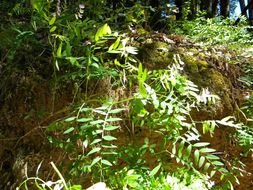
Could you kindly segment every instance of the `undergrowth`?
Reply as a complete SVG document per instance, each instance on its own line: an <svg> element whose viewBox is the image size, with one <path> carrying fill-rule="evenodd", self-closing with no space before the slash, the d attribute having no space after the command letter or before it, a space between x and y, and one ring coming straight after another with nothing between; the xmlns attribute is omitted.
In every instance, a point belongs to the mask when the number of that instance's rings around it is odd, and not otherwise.
<svg viewBox="0 0 253 190"><path fill-rule="evenodd" d="M175 54L170 65L163 69L149 70L136 58L137 48L131 45L132 40L127 33L121 34L112 30L109 24L105 23L106 13L104 7L99 5L97 13L85 12L84 4L79 4L74 13L64 10L59 14L51 14L52 1L32 1L33 10L31 19L32 27L27 30L15 28L18 41L12 46L11 51L6 54L10 63L15 57L17 48L23 47L27 39L33 38L41 29L45 32L47 49L53 69L52 74L53 87L55 91L72 82L74 86L74 95L71 107L71 112L66 117L53 121L47 128L46 133L49 141L55 147L62 149L70 160L68 174L61 174L53 163L51 164L60 179L56 181L44 181L38 177L28 177L17 189L27 189L34 186L40 189L65 189L78 190L83 188L79 185L70 185L79 177L92 183L103 181L112 189L205 189L233 189L233 185L238 182L238 175L240 167L228 167L216 150L212 148L212 142L207 142L200 140L203 134L215 135L215 129L221 126L234 128L236 137L239 143L244 149L244 156L252 152L252 131L250 127L237 122L235 118L229 116L220 120L195 121L191 116L191 111L206 106L214 106L221 100L218 96L209 92L208 88L200 89L183 74L184 62L179 55ZM175 32L187 35L196 42L203 42L207 45L226 44L232 47L251 44L252 40L246 26L232 27L230 20L204 19L199 18L195 21L185 21ZM129 23L139 24L135 19L145 15L144 9L140 5L129 9ZM95 88L94 81L100 82L108 78L108 89L104 89L108 93L95 96L90 91ZM126 89L130 92L128 96L123 98L113 96L109 93L120 88ZM159 142L152 142L152 136L159 136ZM251 113L251 108L248 103L245 108ZM97 1L89 1L90 5L96 5ZM143 10L137 16L135 10ZM144 133L145 138L137 135ZM18 7L14 10L18 15ZM146 23L142 19L141 24Z"/></svg>

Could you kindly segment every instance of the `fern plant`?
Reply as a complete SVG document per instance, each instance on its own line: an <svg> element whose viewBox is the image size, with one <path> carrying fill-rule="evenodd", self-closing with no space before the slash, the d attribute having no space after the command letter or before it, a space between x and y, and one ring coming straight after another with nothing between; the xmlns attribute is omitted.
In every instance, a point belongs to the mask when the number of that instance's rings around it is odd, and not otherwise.
<svg viewBox="0 0 253 190"><path fill-rule="evenodd" d="M54 145L59 146L65 149L66 151L71 153L74 158L73 167L71 171L73 174L77 172L83 172L88 173L92 171L97 174L92 176L103 178L108 169L116 163L117 154L117 146L112 142L118 139L111 134L120 127L117 123L123 120L116 115L125 110L122 108L113 108L113 102L109 102L98 108L92 108L81 106L76 116L69 117L64 120L66 126L59 128L56 123L52 125L48 128L48 131L54 131L58 128L58 131L62 131L63 139L59 141L54 137L49 137L49 139Z"/></svg>

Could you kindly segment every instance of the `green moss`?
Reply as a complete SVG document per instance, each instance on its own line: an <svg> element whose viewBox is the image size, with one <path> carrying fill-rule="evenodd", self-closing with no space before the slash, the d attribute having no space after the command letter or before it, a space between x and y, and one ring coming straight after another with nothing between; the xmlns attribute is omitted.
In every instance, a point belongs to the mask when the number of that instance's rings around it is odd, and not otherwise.
<svg viewBox="0 0 253 190"><path fill-rule="evenodd" d="M140 48L139 53L139 57L143 64L150 69L166 68L168 65L172 63L173 58L173 54L174 54L171 50L171 48L169 44L162 42L154 42L151 40L149 40Z"/></svg>
<svg viewBox="0 0 253 190"><path fill-rule="evenodd" d="M206 69L208 67L208 63L206 62L207 61L201 60L199 58L192 55L183 55L183 61L185 62L186 66L186 70L191 73L195 73Z"/></svg>

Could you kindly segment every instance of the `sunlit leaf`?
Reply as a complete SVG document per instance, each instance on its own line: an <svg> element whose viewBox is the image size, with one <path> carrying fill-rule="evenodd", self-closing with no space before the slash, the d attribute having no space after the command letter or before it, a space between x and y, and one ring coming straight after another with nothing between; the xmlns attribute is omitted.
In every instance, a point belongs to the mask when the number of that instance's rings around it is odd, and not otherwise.
<svg viewBox="0 0 253 190"><path fill-rule="evenodd" d="M198 166L199 166L200 169L203 165L205 161L205 157L203 156L201 156L199 160Z"/></svg>
<svg viewBox="0 0 253 190"><path fill-rule="evenodd" d="M87 155L88 156L95 153L99 152L101 149L100 147L95 147L97 148L93 148Z"/></svg>
<svg viewBox="0 0 253 190"><path fill-rule="evenodd" d="M196 164L198 163L200 154L199 151L200 150L195 150L194 153L194 160Z"/></svg>
<svg viewBox="0 0 253 190"><path fill-rule="evenodd" d="M77 118L74 116L72 117L70 117L64 120L66 122L70 122L75 120Z"/></svg>
<svg viewBox="0 0 253 190"><path fill-rule="evenodd" d="M219 166L223 166L225 164L219 161L212 161L211 163L214 165Z"/></svg>
<svg viewBox="0 0 253 190"><path fill-rule="evenodd" d="M196 143L192 146L195 147L202 147L207 146L211 143L205 142L198 142L200 143Z"/></svg>
<svg viewBox="0 0 253 190"><path fill-rule="evenodd" d="M49 25L53 25L54 24L56 20L56 16L54 16L54 18L53 16L49 22Z"/></svg>
<svg viewBox="0 0 253 190"><path fill-rule="evenodd" d="M102 139L97 139L93 140L90 144L91 145L98 143L102 141Z"/></svg>
<svg viewBox="0 0 253 190"><path fill-rule="evenodd" d="M116 140L118 139L114 137L109 135L105 135L107 136L103 136L102 138L107 141L111 141Z"/></svg>
<svg viewBox="0 0 253 190"><path fill-rule="evenodd" d="M150 177L152 177L157 174L157 173L161 167L161 163L153 169L149 174Z"/></svg>
<svg viewBox="0 0 253 190"><path fill-rule="evenodd" d="M107 160L104 159L100 161L105 165L112 166L112 163Z"/></svg>
<svg viewBox="0 0 253 190"><path fill-rule="evenodd" d="M93 160L91 164L91 167L101 160L103 158L99 157L97 157L94 159Z"/></svg>
<svg viewBox="0 0 253 190"><path fill-rule="evenodd" d="M65 130L63 134L67 134L72 132L73 130L74 132L74 127L72 127L70 128L66 130Z"/></svg>

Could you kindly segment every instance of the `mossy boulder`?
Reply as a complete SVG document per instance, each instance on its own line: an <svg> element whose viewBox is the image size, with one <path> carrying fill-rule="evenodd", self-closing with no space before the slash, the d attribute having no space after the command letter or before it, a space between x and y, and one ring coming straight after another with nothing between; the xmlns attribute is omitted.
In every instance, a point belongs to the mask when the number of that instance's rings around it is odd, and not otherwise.
<svg viewBox="0 0 253 190"><path fill-rule="evenodd" d="M157 69L165 68L170 64L172 63L173 58L173 54L172 49L170 44L163 42L154 42L151 40L147 40L139 49L139 53L138 58L141 60L145 67L152 70Z"/></svg>

